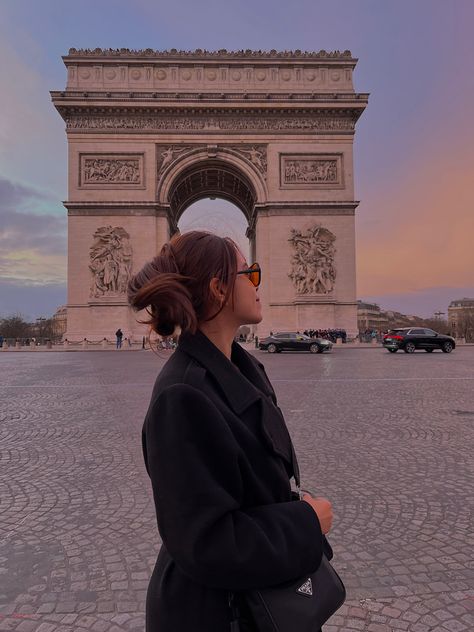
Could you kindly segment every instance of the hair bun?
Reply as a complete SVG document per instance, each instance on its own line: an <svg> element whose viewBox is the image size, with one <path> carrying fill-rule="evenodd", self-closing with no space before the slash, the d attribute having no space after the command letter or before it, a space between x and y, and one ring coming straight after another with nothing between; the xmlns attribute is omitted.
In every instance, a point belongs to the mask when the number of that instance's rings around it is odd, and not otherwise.
<svg viewBox="0 0 474 632"><path fill-rule="evenodd" d="M155 327L157 333L163 337L167 337L172 336L176 328L176 325L166 318L167 315L160 314L157 319Z"/></svg>

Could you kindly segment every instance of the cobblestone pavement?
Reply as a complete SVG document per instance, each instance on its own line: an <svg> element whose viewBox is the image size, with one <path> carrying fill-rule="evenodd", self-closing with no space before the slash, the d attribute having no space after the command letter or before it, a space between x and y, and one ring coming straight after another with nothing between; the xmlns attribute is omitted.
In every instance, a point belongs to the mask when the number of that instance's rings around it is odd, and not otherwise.
<svg viewBox="0 0 474 632"><path fill-rule="evenodd" d="M333 500L335 516L331 539L335 552L334 564L347 584L348 602L324 628L324 632L474 631L473 494L474 346L446 354L389 354L382 349L364 350L337 348L329 355L269 354L255 352L264 361L275 387L298 451L304 486ZM150 488L142 460L139 434L153 381L164 360L146 351L134 353L96 353L0 354L0 632L115 632L144 630L144 605L147 583L159 547Z"/></svg>

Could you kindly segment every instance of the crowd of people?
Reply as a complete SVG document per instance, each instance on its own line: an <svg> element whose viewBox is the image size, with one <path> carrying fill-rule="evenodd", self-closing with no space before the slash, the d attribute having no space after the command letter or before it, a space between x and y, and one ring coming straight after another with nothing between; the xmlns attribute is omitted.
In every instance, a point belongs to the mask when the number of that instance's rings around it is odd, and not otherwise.
<svg viewBox="0 0 474 632"><path fill-rule="evenodd" d="M342 329L310 329L303 332L306 335L312 338L321 338L329 340L336 344L338 338L342 339L342 343L347 343L347 334L346 330Z"/></svg>

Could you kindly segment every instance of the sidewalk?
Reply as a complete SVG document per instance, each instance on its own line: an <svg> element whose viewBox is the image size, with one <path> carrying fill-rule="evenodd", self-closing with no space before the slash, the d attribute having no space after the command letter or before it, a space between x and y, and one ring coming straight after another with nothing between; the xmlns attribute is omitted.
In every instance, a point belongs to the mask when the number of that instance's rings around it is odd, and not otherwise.
<svg viewBox="0 0 474 632"><path fill-rule="evenodd" d="M88 351L97 352L101 351L114 352L151 351L150 346L143 349L141 343L130 346L124 346L120 349L116 349L114 344L103 345L101 342L96 343L68 345L61 344L53 345L50 349L45 346L29 347L24 346L20 347L4 347L0 348L0 354L3 352L22 353L57 352L77 352ZM333 344L332 353L336 352L340 349L354 349L379 350L383 349L382 343L359 343L351 342L349 343L339 343ZM249 352L258 351L255 347L254 342L245 342L240 344ZM474 343L457 343L456 349L467 347L473 347ZM172 350L166 349L159 349L159 352L167 353Z"/></svg>

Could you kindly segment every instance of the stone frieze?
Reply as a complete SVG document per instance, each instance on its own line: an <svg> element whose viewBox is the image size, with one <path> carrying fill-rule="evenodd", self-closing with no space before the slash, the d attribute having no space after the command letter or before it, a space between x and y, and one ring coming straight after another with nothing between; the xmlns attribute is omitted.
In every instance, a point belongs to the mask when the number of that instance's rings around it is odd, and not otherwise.
<svg viewBox="0 0 474 632"><path fill-rule="evenodd" d="M168 116L160 113L145 115L113 115L75 114L65 112L64 117L68 131L110 130L119 131L169 131L192 132L233 131L252 132L267 131L284 132L288 131L315 132L352 132L355 127L355 115L335 116L319 114L315 116L282 115L266 116L243 115L239 117L222 115L210 116L196 114L192 116Z"/></svg>

